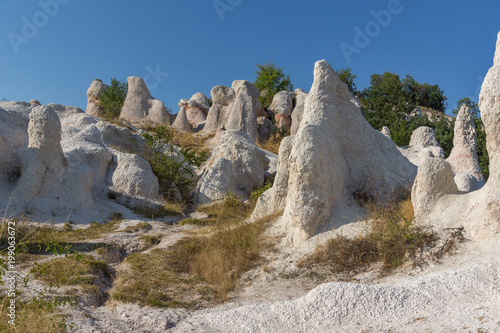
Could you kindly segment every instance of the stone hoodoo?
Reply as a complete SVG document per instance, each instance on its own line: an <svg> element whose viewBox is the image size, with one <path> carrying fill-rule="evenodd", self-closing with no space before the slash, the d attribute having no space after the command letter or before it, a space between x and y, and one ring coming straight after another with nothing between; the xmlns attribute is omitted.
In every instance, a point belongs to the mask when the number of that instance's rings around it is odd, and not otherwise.
<svg viewBox="0 0 500 333"><path fill-rule="evenodd" d="M282 128L290 131L292 121L293 99L296 95L292 92L284 91L280 91L274 96L271 104L268 109L274 113L276 122L278 128Z"/></svg>
<svg viewBox="0 0 500 333"><path fill-rule="evenodd" d="M120 119L121 119L131 122L134 126L141 127L155 127L170 124L170 115L162 102L152 97L143 79L138 77L128 77L128 92L120 114Z"/></svg>
<svg viewBox="0 0 500 333"><path fill-rule="evenodd" d="M190 123L186 114L186 107L182 106L172 126L175 129L181 132L191 132L192 128Z"/></svg>
<svg viewBox="0 0 500 333"><path fill-rule="evenodd" d="M209 110L204 130L205 133L211 133L226 125L229 115L231 111L232 105L235 99L235 93L233 89L228 87L222 86L215 86L211 91L211 95L213 104Z"/></svg>
<svg viewBox="0 0 500 333"><path fill-rule="evenodd" d="M258 98L260 94L259 90L250 82L242 80L237 80L232 83L232 88L235 92L235 100L232 106L225 128L229 130L233 129L238 130L248 135L252 141L256 142L258 134L257 129L257 116L256 111L259 105Z"/></svg>
<svg viewBox="0 0 500 333"><path fill-rule="evenodd" d="M195 205L204 205L221 199L230 191L247 200L252 190L262 187L264 183L265 172L269 165L269 160L263 151L259 149L255 143L243 132L236 130L229 130L221 132L219 145L214 151L209 162L208 167L198 183L195 193Z"/></svg>
<svg viewBox="0 0 500 333"><path fill-rule="evenodd" d="M446 161L449 163L455 176L455 180L461 191L468 192L478 189L484 185L484 178L481 171L476 150L477 145L476 141L477 137L473 118L467 106L463 105L458 114L455 122L454 135L454 145L450 155Z"/></svg>
<svg viewBox="0 0 500 333"><path fill-rule="evenodd" d="M99 79L95 79L91 84L87 91L87 103L86 113L93 117L103 117L102 109L99 104L100 102L100 98L105 90L109 88L109 86L105 84Z"/></svg>
<svg viewBox="0 0 500 333"><path fill-rule="evenodd" d="M410 142L410 146L406 147L398 147L399 151L411 162L417 166L420 166L426 159L431 157L435 157L443 159L445 158L444 150L440 147L438 142L435 137L434 131L431 127L421 126L415 130L412 134Z"/></svg>
<svg viewBox="0 0 500 333"><path fill-rule="evenodd" d="M283 192L278 195L272 193L286 191L286 202L282 222L290 232L290 239L295 244L299 244L319 232L340 224L356 221L357 214L351 214L352 219L346 218L349 207L359 206L353 200L354 192L362 191L367 195L384 201L393 195L397 189L410 186L417 170L397 149L393 142L370 126L357 106L351 102L347 86L341 82L330 65L324 60L316 63L314 73L314 82L305 104L303 119L297 133L292 139L290 152L287 158L289 146L285 146L280 154L286 161L280 160L277 178L285 177L283 168L288 164L288 189L283 186L283 181L262 198L258 205L283 207ZM263 202L267 200L276 202Z"/></svg>
<svg viewBox="0 0 500 333"><path fill-rule="evenodd" d="M292 118L291 133L292 135L296 134L298 130L303 117L305 101L308 95L309 94L305 92L301 89L297 89L295 90L296 100L296 105L292 113L291 120Z"/></svg>
<svg viewBox="0 0 500 333"><path fill-rule="evenodd" d="M199 124L205 122L210 108L209 102L206 96L203 93L199 92L192 96L189 100L182 100L179 104L180 108L185 107L186 109L186 115L189 122L193 128L198 128Z"/></svg>
<svg viewBox="0 0 500 333"><path fill-rule="evenodd" d="M485 185L479 190L464 194L459 193L456 185L452 184L453 174L452 167L445 161L428 161L419 168L412 191L412 201L414 206L417 222L423 224L429 224L437 228L451 228L464 227L467 238L475 240L491 237L495 234L500 233L500 101L500 34L499 32L493 67L488 71L481 89L479 105L487 139L487 148L490 160L490 176Z"/></svg>

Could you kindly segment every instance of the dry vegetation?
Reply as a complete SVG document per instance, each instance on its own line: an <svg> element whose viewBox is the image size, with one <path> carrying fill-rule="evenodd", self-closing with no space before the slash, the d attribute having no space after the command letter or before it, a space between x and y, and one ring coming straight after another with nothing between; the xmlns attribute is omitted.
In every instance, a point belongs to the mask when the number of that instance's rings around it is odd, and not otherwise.
<svg viewBox="0 0 500 333"><path fill-rule="evenodd" d="M368 231L363 235L350 239L339 236L329 241L323 246L319 248L311 255L305 258L299 263L299 267L312 269L314 267L329 271L333 273L349 272L354 274L370 269L373 264L382 263L382 271L386 273L410 261L416 262L417 253L423 250L433 248L439 239L436 233L424 227L416 226L413 222L413 209L410 198L399 202L395 202L382 206L376 206L371 203L367 203L371 213L372 222Z"/></svg>

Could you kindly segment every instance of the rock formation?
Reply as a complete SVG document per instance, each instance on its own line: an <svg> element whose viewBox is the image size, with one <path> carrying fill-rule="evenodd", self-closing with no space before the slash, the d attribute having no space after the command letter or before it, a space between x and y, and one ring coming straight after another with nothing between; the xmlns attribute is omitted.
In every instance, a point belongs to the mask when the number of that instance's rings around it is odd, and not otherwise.
<svg viewBox="0 0 500 333"><path fill-rule="evenodd" d="M99 104L100 102L100 98L105 90L110 87L105 84L99 79L95 79L91 84L87 91L87 103L86 113L93 117L103 117L103 113L102 109Z"/></svg>
<svg viewBox="0 0 500 333"><path fill-rule="evenodd" d="M186 114L186 107L182 106L172 126L175 129L181 132L191 132L192 128L190 123Z"/></svg>
<svg viewBox="0 0 500 333"><path fill-rule="evenodd" d="M314 73L314 83L306 100L303 118L297 133L294 137L288 162L280 160L280 170L276 177L281 178L281 166L288 164L288 185L285 209L282 222L290 232L290 240L296 245L323 230L344 223L355 222L359 211L347 213L352 207L357 206L353 201L353 194L358 191L362 191L367 195L383 201L394 195L397 189L409 186L414 178L416 169L405 157L400 154L393 142L371 127L358 108L350 100L350 95L346 85L339 80L331 66L324 60L316 63ZM276 203L271 203L266 206L281 206ZM280 154L285 158L287 153Z"/></svg>
<svg viewBox="0 0 500 333"><path fill-rule="evenodd" d="M152 97L143 79L138 77L128 77L128 92L120 114L120 119L121 119L131 122L134 126L141 127L155 127L170 124L170 115L162 102Z"/></svg>
<svg viewBox="0 0 500 333"><path fill-rule="evenodd" d="M186 115L189 122L193 128L197 128L199 124L203 122L207 119L207 115L209 111L210 107L207 97L200 92L195 94L194 94L184 106L186 107Z"/></svg>
<svg viewBox="0 0 500 333"><path fill-rule="evenodd" d="M296 134L298 130L303 117L305 101L308 95L309 94L305 92L301 89L297 89L295 90L296 100L296 105L292 113L291 120L292 118L291 133L292 135Z"/></svg>
<svg viewBox="0 0 500 333"><path fill-rule="evenodd" d="M476 150L477 145L476 138L477 138L473 118L467 106L463 105L458 114L455 122L454 135L454 145L450 155L446 161L450 164L458 185L460 183L459 190L467 192L478 189L484 185L484 178L481 172Z"/></svg>
<svg viewBox="0 0 500 333"><path fill-rule="evenodd" d="M276 122L278 128L282 128L288 130L290 130L292 120L291 117L293 109L293 98L295 94L291 92L284 91L276 93L271 104L268 109L274 113Z"/></svg>
<svg viewBox="0 0 500 333"><path fill-rule="evenodd" d="M41 103L39 101L34 99L35 100L30 100L30 102L28 103L35 104L41 106Z"/></svg>
<svg viewBox="0 0 500 333"><path fill-rule="evenodd" d="M242 132L237 130L228 130L221 133L219 146L214 151L208 164L208 170L202 175L195 192L195 205L204 205L222 199L226 193L230 191L247 200L252 190L262 187L264 183L265 170L269 167L269 160L266 156L248 136Z"/></svg>
<svg viewBox="0 0 500 333"><path fill-rule="evenodd" d="M233 81L232 88L235 92L236 97L231 109L227 122L225 126L228 131L232 129L241 131L249 136L255 143L257 139L257 118L256 111L258 104L258 98L260 94L259 90L250 82L242 80Z"/></svg>
<svg viewBox="0 0 500 333"><path fill-rule="evenodd" d="M208 134L218 130L221 126L225 126L229 117L231 111L232 105L235 99L235 93L233 89L228 87L222 86L215 86L211 91L211 95L213 104L208 113L207 120L203 132Z"/></svg>
<svg viewBox="0 0 500 333"><path fill-rule="evenodd" d="M446 158L443 149L440 147L438 142L435 137L434 130L430 128L425 126L421 126L415 130L412 134L410 142L410 146L406 147L398 147L401 153L411 162L417 166L419 166L428 158L433 157L437 157L442 159Z"/></svg>
<svg viewBox="0 0 500 333"><path fill-rule="evenodd" d="M390 130L387 126L383 126L382 130L381 131L382 134L389 138L391 138L391 135Z"/></svg>
<svg viewBox="0 0 500 333"><path fill-rule="evenodd" d="M414 205L417 222L421 224L429 224L437 228L453 228L464 227L466 237L473 240L489 238L496 234L500 233L500 192L499 188L500 180L500 34L499 32L493 67L488 71L481 89L479 105L487 139L487 148L490 160L490 176L486 184L479 190L464 194L458 194L458 189L455 184L451 182L453 175L452 167L444 161L437 162L433 160L425 163L418 171L412 191L412 201ZM428 196L435 200L427 200ZM444 183L438 186L437 182Z"/></svg>
<svg viewBox="0 0 500 333"><path fill-rule="evenodd" d="M273 133L276 128L271 121L265 117L258 117L257 119L257 123L258 137L260 141L266 141Z"/></svg>

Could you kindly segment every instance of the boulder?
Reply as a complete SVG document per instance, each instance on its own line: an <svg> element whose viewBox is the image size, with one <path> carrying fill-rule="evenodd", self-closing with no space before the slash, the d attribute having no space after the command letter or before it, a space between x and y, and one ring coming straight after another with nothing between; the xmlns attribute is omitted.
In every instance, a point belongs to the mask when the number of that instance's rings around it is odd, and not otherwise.
<svg viewBox="0 0 500 333"><path fill-rule="evenodd" d="M116 164L114 172L112 174L112 185L110 189L114 192L121 194L118 198L118 202L130 207L140 208L144 206L144 202L161 202L159 190L159 183L157 178L153 173L150 164L144 159L138 155L132 154L117 153L112 161Z"/></svg>
<svg viewBox="0 0 500 333"><path fill-rule="evenodd" d="M204 172L196 188L194 201L197 206L207 204L222 199L229 190L247 200L252 190L262 187L264 183L265 172L269 166L269 160L263 151L259 149L255 143L244 133L237 130L226 130L220 136L220 141L219 145L213 152L208 164L207 171Z"/></svg>
<svg viewBox="0 0 500 333"><path fill-rule="evenodd" d="M229 130L238 130L248 135L252 141L256 142L258 134L257 131L257 118L256 111L259 94L259 90L250 82L241 80L233 81L232 88L236 94L235 101L232 105L225 127Z"/></svg>
<svg viewBox="0 0 500 333"><path fill-rule="evenodd" d="M490 175L486 183L481 189L468 193L458 193L458 187L450 182L453 176L452 166L444 166L444 162L427 162L419 172L412 191L412 199L418 224L431 225L437 229L456 228L462 227L466 238L473 240L480 240L494 237L500 233L500 168L500 34L499 32L493 67L488 72L482 85L479 101L479 105L487 139L487 148L490 160ZM430 186L427 184L437 184L439 178L445 178L441 190L437 185ZM427 167L431 163L440 167ZM427 198L433 197L434 201Z"/></svg>
<svg viewBox="0 0 500 333"><path fill-rule="evenodd" d="M203 132L207 134L212 133L217 130L222 126L225 126L228 120L235 97L235 93L233 89L228 87L222 86L215 86L211 91L211 93L213 104L209 111Z"/></svg>
<svg viewBox="0 0 500 333"><path fill-rule="evenodd" d="M162 102L152 97L143 79L138 77L128 77L128 92L120 114L120 118L129 122L138 127L156 127L170 124L170 115Z"/></svg>
<svg viewBox="0 0 500 333"><path fill-rule="evenodd" d="M341 82L330 65L324 60L316 63L314 71L314 82L305 104L303 119L297 133L294 137L288 161L280 161L280 169L276 177L280 177L281 165L288 170L288 185L285 208L282 221L289 235L289 240L295 245L300 244L310 237L318 233L346 223L357 221L362 212L354 200L354 193L360 191L383 202L393 197L398 190L410 186L416 174L416 167L401 155L392 141L371 127L362 114L360 109L351 102L347 86Z"/></svg>
<svg viewBox="0 0 500 333"><path fill-rule="evenodd" d="M193 95L187 103L186 110L186 115L189 122L194 129L202 122L206 121L207 117L210 107L207 97L200 92Z"/></svg>
<svg viewBox="0 0 500 333"><path fill-rule="evenodd" d="M278 128L282 128L290 130L292 120L291 117L293 109L293 97L296 95L292 92L283 91L276 93L271 104L268 109L275 114L276 123Z"/></svg>
<svg viewBox="0 0 500 333"><path fill-rule="evenodd" d="M291 134L293 135L297 133L303 116L304 110L305 101L308 95L309 94L305 92L301 89L297 89L295 90L296 100L296 105L292 113L291 119L292 121L291 130Z"/></svg>
<svg viewBox="0 0 500 333"><path fill-rule="evenodd" d="M265 117L258 117L257 119L257 123L258 137L260 141L266 141L274 132L276 128L270 120Z"/></svg>
<svg viewBox="0 0 500 333"><path fill-rule="evenodd" d="M181 132L192 132L192 128L190 123L186 114L186 108L183 106L177 115L173 124L172 127L177 130Z"/></svg>
<svg viewBox="0 0 500 333"><path fill-rule="evenodd" d="M460 182L459 190L464 191L468 191L477 189L483 186L485 180L481 172L481 171L476 150L477 145L476 140L477 137L473 118L467 106L463 105L458 114L455 123L453 148L447 160L451 167L453 172L457 176L457 186ZM466 175L470 175L472 177L467 177Z"/></svg>
<svg viewBox="0 0 500 333"><path fill-rule="evenodd" d="M94 79L87 91L87 104L86 113L93 117L104 117L103 111L99 104L100 104L100 98L105 90L106 90L110 87L105 84L99 79Z"/></svg>
<svg viewBox="0 0 500 333"><path fill-rule="evenodd" d="M381 131L382 134L389 138L391 138L391 135L390 130L387 126L383 126L382 130Z"/></svg>
<svg viewBox="0 0 500 333"><path fill-rule="evenodd" d="M41 104L38 100L34 99L32 101L31 99L29 103L34 104L41 106Z"/></svg>
<svg viewBox="0 0 500 333"><path fill-rule="evenodd" d="M410 142L410 146L406 147L398 147L399 151L412 163L417 166L421 165L427 158L433 157L437 157L443 159L445 158L444 150L440 147L438 142L435 137L434 131L431 127L421 126L415 130L412 134Z"/></svg>

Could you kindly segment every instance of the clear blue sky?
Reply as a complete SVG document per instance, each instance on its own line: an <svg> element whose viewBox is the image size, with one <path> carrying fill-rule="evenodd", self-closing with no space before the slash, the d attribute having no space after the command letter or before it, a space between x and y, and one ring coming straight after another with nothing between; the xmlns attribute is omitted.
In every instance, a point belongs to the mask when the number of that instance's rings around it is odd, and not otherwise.
<svg viewBox="0 0 500 333"><path fill-rule="evenodd" d="M470 97L477 101L482 78L491 66L497 33L500 29L500 0L400 0L321 1L271 0L169 0L163 1L99 0L0 0L0 99L21 100L39 99L43 104L54 103L86 107L86 91L93 79L100 78L106 83L113 77L123 81L129 76L147 77L152 95L177 112L177 102L199 91L209 96L211 88L216 85L230 86L234 79L255 80L256 64L272 60L289 74L295 87L308 91L312 83L314 62L325 58L335 68L351 67L357 76L356 83L359 89L368 86L371 74L389 71L403 76L408 73L421 83L439 84L449 99L447 112L451 112L459 98ZM356 39L355 27L369 32L369 43L361 38ZM348 60L341 48L349 44L357 49ZM384 10L391 15L381 15L377 24L372 12L379 13Z"/></svg>

